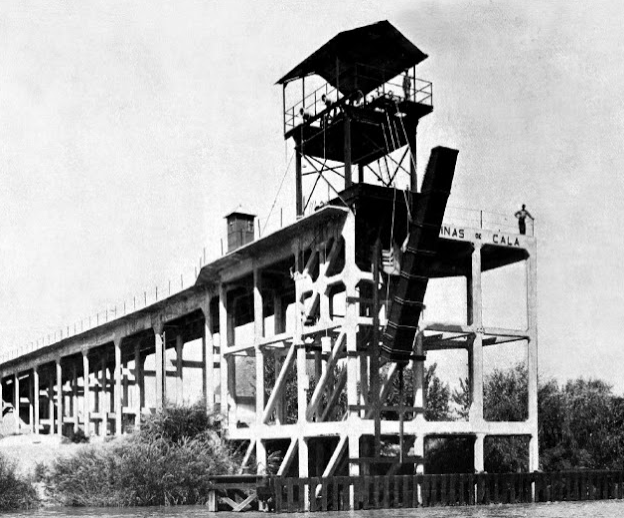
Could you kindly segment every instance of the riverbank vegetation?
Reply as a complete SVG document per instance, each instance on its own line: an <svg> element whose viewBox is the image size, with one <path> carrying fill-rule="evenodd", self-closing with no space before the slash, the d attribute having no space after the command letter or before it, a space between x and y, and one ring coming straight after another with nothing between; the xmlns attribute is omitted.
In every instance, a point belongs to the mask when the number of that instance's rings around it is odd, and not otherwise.
<svg viewBox="0 0 624 518"><path fill-rule="evenodd" d="M37 492L31 481L31 480L17 473L16 464L0 453L0 512L36 507L39 503Z"/></svg>
<svg viewBox="0 0 624 518"><path fill-rule="evenodd" d="M75 506L130 506L204 504L208 496L208 480L211 475L232 473L238 464L235 452L220 439L218 425L212 416L207 416L203 404L190 407L167 407L161 412L144 420L139 430L133 434L103 444L85 446L71 456L57 459L42 477L46 485L48 494L60 504Z"/></svg>
<svg viewBox="0 0 624 518"><path fill-rule="evenodd" d="M554 471L578 469L624 469L624 398L614 394L610 385L600 380L579 378L562 384L550 379L540 382L538 389L538 411L540 466L541 471ZM528 381L526 368L521 364L511 368L495 370L484 378L484 418L489 421L523 421L528 416ZM515 472L528 470L528 439L520 437L486 438L484 449L485 470L489 472ZM429 377L427 392L430 404L427 413L438 419L461 419L467 417L470 404L469 386L467 381L461 381L459 389L452 391L436 377L434 368ZM459 441L439 441L426 456L428 473L471 472L473 464L471 447Z"/></svg>

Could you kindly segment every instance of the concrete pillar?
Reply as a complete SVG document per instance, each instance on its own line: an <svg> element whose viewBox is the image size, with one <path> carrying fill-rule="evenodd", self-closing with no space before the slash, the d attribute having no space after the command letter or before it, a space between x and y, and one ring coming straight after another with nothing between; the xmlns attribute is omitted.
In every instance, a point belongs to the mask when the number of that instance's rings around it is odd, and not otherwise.
<svg viewBox="0 0 624 518"><path fill-rule="evenodd" d="M115 434L120 435L122 434L123 412L122 389L122 350L121 352L122 341L122 337L115 337L114 342L114 356L115 360L114 373L114 401L115 423Z"/></svg>
<svg viewBox="0 0 624 518"><path fill-rule="evenodd" d="M224 418L226 426L229 420L229 397L228 393L229 373L229 365L230 359L226 355L228 345L228 325L227 302L227 292L223 283L219 284L219 328L220 366L221 388L221 406L220 411Z"/></svg>
<svg viewBox="0 0 624 518"><path fill-rule="evenodd" d="M32 377L33 383L32 382L33 388L33 433L37 435L40 433L40 397L39 374L38 368L36 365L33 369Z"/></svg>
<svg viewBox="0 0 624 518"><path fill-rule="evenodd" d="M264 321L262 287L262 276L260 270L256 267L253 271L253 278L254 286L253 290L254 310L254 329L256 382L256 424L261 427L265 403L265 399L264 352L260 345L264 335ZM259 474L266 472L266 466L267 462L266 449L263 441L259 439L256 443L256 453L258 469Z"/></svg>
<svg viewBox="0 0 624 518"><path fill-rule="evenodd" d="M469 306L472 314L472 327L474 330L474 339L472 343L470 356L472 361L469 371L473 374L470 381L471 389L471 397L472 401L469 413L469 420L473 425L480 426L483 422L483 344L482 301L481 278L481 244L475 243L472 255L471 270L471 285Z"/></svg>
<svg viewBox="0 0 624 518"><path fill-rule="evenodd" d="M156 410L162 410L166 395L165 390L165 380L166 380L164 356L164 336L162 323L154 327L155 343L155 368L156 390Z"/></svg>
<svg viewBox="0 0 624 518"><path fill-rule="evenodd" d="M476 435L474 447L474 466L475 472L480 473L484 471L484 445L485 433L477 433Z"/></svg>
<svg viewBox="0 0 624 518"><path fill-rule="evenodd" d="M62 369L61 359L59 357L56 361L56 372L57 394L57 414L56 431L58 435L62 435L63 431L63 420L64 416L63 403L63 396Z"/></svg>
<svg viewBox="0 0 624 518"><path fill-rule="evenodd" d="M29 384L28 385L28 389L29 423L29 427L30 433L34 433L34 394L33 377L32 372L28 375Z"/></svg>
<svg viewBox="0 0 624 518"><path fill-rule="evenodd" d="M50 373L50 375L48 378L48 406L49 420L50 426L49 431L50 435L55 433L55 404L54 377L54 373Z"/></svg>
<svg viewBox="0 0 624 518"><path fill-rule="evenodd" d="M91 431L90 420L91 398L90 389L89 362L88 351L82 351L83 375L83 429L86 436L89 436Z"/></svg>
<svg viewBox="0 0 624 518"><path fill-rule="evenodd" d="M76 364L72 359L72 372L71 387L72 391L71 396L71 413L73 420L73 432L76 433L79 427L78 406L78 383L77 368Z"/></svg>
<svg viewBox="0 0 624 518"><path fill-rule="evenodd" d="M99 436L106 436L108 432L108 414L110 406L109 403L107 368L107 361L106 354L103 354L101 358L100 375L100 384L101 388L100 395L100 405L99 409L101 417L101 423Z"/></svg>
<svg viewBox="0 0 624 518"><path fill-rule="evenodd" d="M358 273L356 264L355 237L355 215L350 212L347 216L343 230L345 253L345 276L344 280L346 291L346 314L343 328L346 335L347 365L347 403L350 407L358 404L357 384L360 358L357 354L357 331L359 312L356 301L358 297L357 288ZM359 442L360 434L356 427L350 425L349 444L349 455L355 459L359 453ZM356 477L360 475L360 465L356 463L349 463L349 475ZM351 491L351 508L353 508L353 491ZM358 413L350 412L349 420ZM355 458L352 451L358 450Z"/></svg>
<svg viewBox="0 0 624 518"><path fill-rule="evenodd" d="M214 363L215 359L214 354L214 346L212 329L213 329L211 312L210 311L210 298L208 298L203 309L205 323L204 324L204 332L202 338L202 355L203 369L202 373L203 389L203 395L205 399L207 412L212 414L215 410L215 388Z"/></svg>
<svg viewBox="0 0 624 518"><path fill-rule="evenodd" d="M17 428L17 432L21 433L20 405L20 389L19 374L15 372L14 377L14 409L16 421Z"/></svg>
<svg viewBox="0 0 624 518"><path fill-rule="evenodd" d="M140 342L136 341L135 346L134 356L135 360L135 368L134 372L135 382L135 402L136 420L135 425L139 425L141 412L145 405L143 359L140 348Z"/></svg>
<svg viewBox="0 0 624 518"><path fill-rule="evenodd" d="M529 449L529 471L535 471L539 469L538 417L538 365L537 332L537 268L535 244L529 251L529 257L526 262L527 290L527 302L528 308L527 313L529 341L527 354L528 378L528 420L531 424L532 432Z"/></svg>
<svg viewBox="0 0 624 518"><path fill-rule="evenodd" d="M183 351L184 343L182 334L177 334L176 337L176 400L177 404L183 404L184 400L183 379Z"/></svg>

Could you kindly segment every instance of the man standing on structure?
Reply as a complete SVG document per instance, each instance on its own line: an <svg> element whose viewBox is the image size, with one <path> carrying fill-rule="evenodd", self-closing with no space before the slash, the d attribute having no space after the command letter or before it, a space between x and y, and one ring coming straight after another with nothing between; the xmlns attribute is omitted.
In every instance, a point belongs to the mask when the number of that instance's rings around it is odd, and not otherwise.
<svg viewBox="0 0 624 518"><path fill-rule="evenodd" d="M404 73L403 82L404 100L407 100L406 101L410 99L411 89L411 79L408 72Z"/></svg>
<svg viewBox="0 0 624 518"><path fill-rule="evenodd" d="M533 221L534 221L533 216L526 210L526 206L527 205L523 204L521 209L515 213L515 217L518 219L519 229L520 234L525 235L526 233L526 219L527 217Z"/></svg>

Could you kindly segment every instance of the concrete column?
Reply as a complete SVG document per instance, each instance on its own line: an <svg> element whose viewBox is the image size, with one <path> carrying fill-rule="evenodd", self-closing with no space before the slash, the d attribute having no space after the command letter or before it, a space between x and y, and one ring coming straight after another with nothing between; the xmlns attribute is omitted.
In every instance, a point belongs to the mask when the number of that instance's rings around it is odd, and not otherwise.
<svg viewBox="0 0 624 518"><path fill-rule="evenodd" d="M114 401L115 423L115 432L118 436L122 434L123 412L122 389L122 350L121 352L122 341L122 337L115 337L114 344L114 355L115 359L114 374Z"/></svg>
<svg viewBox="0 0 624 518"><path fill-rule="evenodd" d="M483 421L483 344L482 301L481 278L481 244L475 243L472 255L471 270L471 285L469 306L471 309L473 322L472 327L474 330L474 340L472 341L471 356L472 362L470 370L473 376L470 381L471 389L471 397L472 401L469 413L469 418L470 422L477 426L481 425Z"/></svg>
<svg viewBox="0 0 624 518"><path fill-rule="evenodd" d="M20 418L20 411L19 388L20 390L19 383L19 374L16 372L13 376L13 402L14 400L13 406L15 410L15 421L17 424L17 433L21 433L21 428L22 428L21 424L22 420Z"/></svg>
<svg viewBox="0 0 624 518"><path fill-rule="evenodd" d="M101 387L100 398L100 406L99 410L101 415L101 419L100 436L106 436L108 431L108 421L109 403L107 371L107 359L105 353L101 358L101 373L100 383Z"/></svg>
<svg viewBox="0 0 624 518"><path fill-rule="evenodd" d="M136 420L135 425L139 425L141 412L145 405L144 394L143 360L140 349L140 342L137 341L135 345L134 357L135 359L135 368L134 372L135 382L135 402Z"/></svg>
<svg viewBox="0 0 624 518"><path fill-rule="evenodd" d="M354 213L348 213L343 230L345 253L345 276L344 280L346 291L346 313L343 327L346 335L347 365L347 402L350 407L358 404L357 385L359 366L359 358L357 354L357 328L359 315L358 306L355 301L358 297L357 288L358 274L355 259L355 217ZM354 426L350 426L349 442L350 456L355 458L351 452L356 449L359 456L359 442L360 434ZM349 463L349 476L360 476L360 466L356 463ZM357 415L349 410L349 419Z"/></svg>
<svg viewBox="0 0 624 518"><path fill-rule="evenodd" d="M532 432L529 449L529 471L535 471L539 469L538 417L538 365L537 332L537 269L535 244L529 251L530 255L526 262L527 290L527 304L528 336L529 334L527 366L528 364L528 419L531 424Z"/></svg>
<svg viewBox="0 0 624 518"><path fill-rule="evenodd" d="M183 380L183 351L184 343L182 335L178 334L176 337L176 400L177 404L183 404L184 399Z"/></svg>
<svg viewBox="0 0 624 518"><path fill-rule="evenodd" d="M20 404L20 389L19 374L15 372L14 377L14 408L18 433L21 433Z"/></svg>
<svg viewBox="0 0 624 518"><path fill-rule="evenodd" d="M72 389L71 404L71 414L74 421L74 432L75 434L78 430L78 374L76 364L72 359L72 378L71 385Z"/></svg>
<svg viewBox="0 0 624 518"><path fill-rule="evenodd" d="M154 327L155 341L155 368L156 390L156 410L162 410L165 399L165 376L164 349L165 349L164 345L163 326L161 324Z"/></svg>
<svg viewBox="0 0 624 518"><path fill-rule="evenodd" d="M32 377L33 383L33 433L37 435L40 433L40 396L39 375L38 368L36 365L33 369Z"/></svg>
<svg viewBox="0 0 624 518"><path fill-rule="evenodd" d="M60 358L56 360L56 372L57 394L57 414L56 431L58 435L62 435L63 431L63 420L64 416L63 403L63 398L62 367L61 360Z"/></svg>
<svg viewBox="0 0 624 518"><path fill-rule="evenodd" d="M48 409L50 426L49 433L51 434L55 434L55 404L54 377L54 373L50 373L50 375L48 378Z"/></svg>
<svg viewBox="0 0 624 518"><path fill-rule="evenodd" d="M89 436L91 431L90 420L90 415L91 403L89 367L89 362L88 351L82 351L83 375L83 394L83 429L86 436Z"/></svg>
<svg viewBox="0 0 624 518"><path fill-rule="evenodd" d="M34 393L33 376L31 372L28 377L29 382L28 387L28 392L29 414L29 427L30 433L34 433Z"/></svg>
<svg viewBox="0 0 624 518"><path fill-rule="evenodd" d="M256 381L256 422L257 426L262 426L262 417L265 405L265 398L264 353L260 343L264 335L264 321L262 287L262 276L260 270L256 267L253 271L253 277L254 287L253 291L254 305L254 331L255 353ZM256 443L256 453L258 469L258 473L260 474L266 471L266 467L267 459L265 446L262 440L258 439Z"/></svg>
<svg viewBox="0 0 624 518"><path fill-rule="evenodd" d="M480 473L484 471L484 445L485 433L477 433L476 435L474 447L474 466L475 472Z"/></svg>
<svg viewBox="0 0 624 518"><path fill-rule="evenodd" d="M227 292L222 282L219 287L219 332L220 362L221 392L221 406L220 411L224 418L226 426L229 420L229 400L228 391L229 363L230 359L226 355L228 344L228 325L227 302Z"/></svg>
<svg viewBox="0 0 624 518"><path fill-rule="evenodd" d="M203 310L205 322L204 327L204 332L202 338L202 353L203 369L202 373L203 381L203 393L206 403L206 409L208 413L213 413L215 409L214 359L214 346L212 330L213 329L211 312L210 311L210 300L209 297Z"/></svg>

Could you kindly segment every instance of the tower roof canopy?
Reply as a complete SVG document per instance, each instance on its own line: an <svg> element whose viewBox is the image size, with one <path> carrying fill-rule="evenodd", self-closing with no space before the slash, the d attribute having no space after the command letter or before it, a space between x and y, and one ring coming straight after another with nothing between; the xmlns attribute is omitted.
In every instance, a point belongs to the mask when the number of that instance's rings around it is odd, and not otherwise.
<svg viewBox="0 0 624 518"><path fill-rule="evenodd" d="M276 84L282 84L314 74L319 75L344 95L348 95L359 90L366 94L398 75L404 70L423 61L427 56L414 45L388 21L383 21L348 31L341 32L321 47L279 80Z"/></svg>

